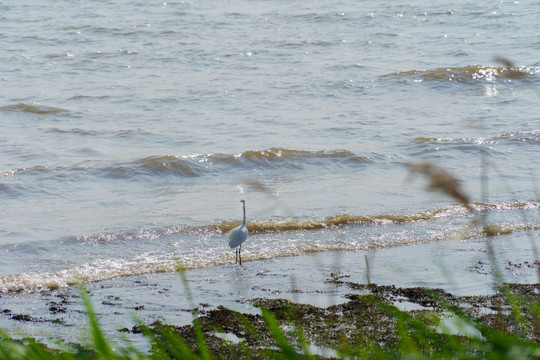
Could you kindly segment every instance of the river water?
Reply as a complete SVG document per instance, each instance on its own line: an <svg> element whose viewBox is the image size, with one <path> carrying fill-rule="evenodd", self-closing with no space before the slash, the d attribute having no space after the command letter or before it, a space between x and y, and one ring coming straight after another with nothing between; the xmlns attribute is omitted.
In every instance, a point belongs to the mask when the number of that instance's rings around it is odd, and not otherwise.
<svg viewBox="0 0 540 360"><path fill-rule="evenodd" d="M40 5L27 1L0 2L0 39L4 49L0 54L0 253L0 290L5 308L47 302L59 292L75 294L74 285L81 280L94 289L114 288L118 297L154 299L136 284L174 273L180 262L194 278L230 273L239 281L249 275L234 267L234 251L228 248L226 234L242 217L241 199L245 199L250 236L242 249L243 260L259 274L275 271L310 278L309 259L337 253L357 254L360 266L365 266L363 254L391 248L391 258L410 271L426 257L408 263L416 246L444 244L445 252L474 251L470 264L450 263L465 278L493 274L486 262L485 238L474 220L482 216L503 232L488 239L503 248L504 276L519 282L536 281L540 181L539 60L538 22L540 6L533 2L490 2L312 1L303 3L284 1L55 1ZM405 163L434 163L454 175L473 204L471 212L440 193L426 190L427 179L411 173ZM199 291L205 302L217 304L222 292L233 298L246 289L262 288L256 276L249 285L224 285L217 290ZM177 299L169 299L152 308L155 316L165 316ZM25 311L46 318L47 311L36 305ZM56 333L72 331L60 323L51 325ZM3 327L13 323L8 315L3 316ZM430 284L429 272L417 281ZM287 264L284 271L277 264L284 256ZM473 282L466 282L465 292L475 289Z"/></svg>

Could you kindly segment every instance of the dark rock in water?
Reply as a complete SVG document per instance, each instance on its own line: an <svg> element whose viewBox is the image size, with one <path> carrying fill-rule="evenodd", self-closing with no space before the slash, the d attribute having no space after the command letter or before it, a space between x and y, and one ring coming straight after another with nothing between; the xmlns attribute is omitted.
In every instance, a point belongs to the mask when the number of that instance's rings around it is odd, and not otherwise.
<svg viewBox="0 0 540 360"><path fill-rule="evenodd" d="M142 329L138 326L136 325L129 329L125 327L118 330L120 332L136 334L140 334L142 333Z"/></svg>
<svg viewBox="0 0 540 360"><path fill-rule="evenodd" d="M12 315L11 318L12 320L23 321L31 322L35 321L37 321L30 316L25 314L15 314L17 315Z"/></svg>

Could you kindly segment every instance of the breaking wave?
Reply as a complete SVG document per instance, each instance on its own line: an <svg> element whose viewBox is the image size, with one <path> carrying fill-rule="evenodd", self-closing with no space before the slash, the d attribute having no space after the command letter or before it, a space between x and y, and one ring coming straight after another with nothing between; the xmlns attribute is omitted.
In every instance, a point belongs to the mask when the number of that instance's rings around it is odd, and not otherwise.
<svg viewBox="0 0 540 360"><path fill-rule="evenodd" d="M25 273L0 276L0 292L4 293L23 292L37 292L48 291L63 288L83 282L95 282L113 279L120 277L177 271L180 263L185 270L234 264L234 253L223 247L222 252L183 255L176 258L169 256L142 255L134 258L122 259L116 257L92 262L70 269L48 273ZM308 253L330 251L365 251L389 247L411 245L427 241L439 241L455 239L463 240L486 236L501 236L515 232L532 230L536 231L540 230L540 225L526 226L509 225L502 227L491 227L487 229L470 229L457 235L439 236L428 238L411 238L394 241L347 242L307 242L299 244L288 244L281 246L267 247L263 249L248 250L243 253L244 262L249 261L258 261L281 257L299 256Z"/></svg>
<svg viewBox="0 0 540 360"><path fill-rule="evenodd" d="M286 219L249 222L248 226L251 236L256 236L258 241L251 241L243 254L244 261L258 261L281 257L297 256L308 253L330 251L363 251L428 242L457 239L464 240L490 236L495 237L517 232L540 230L540 224L507 224L482 228L474 225L457 227L453 230L413 232L400 226L405 223L422 222L453 216L467 216L467 210L459 205L452 205L415 214L403 215L384 215L364 216L343 214L316 220ZM78 246L88 243L93 246L108 246L109 242L117 243L142 239L145 244L150 237L152 244L158 244L166 236L177 241L172 252L169 246L165 252L152 245L153 250L95 259L57 272L30 272L0 276L0 293L47 291L66 287L82 282L97 282L122 277L176 271L180 263L185 270L234 264L234 255L223 240L223 235L237 223L225 222L217 224L195 227L184 226L143 231L139 233L128 233L77 237ZM495 212L536 210L540 208L540 202L512 202L492 204L477 203L472 206L473 212L488 210ZM348 236L346 240L336 234L342 231L353 232L361 236ZM375 228L351 227L353 223L375 225ZM186 243L185 239L192 243L195 238L196 247ZM378 225L384 226L377 231Z"/></svg>
<svg viewBox="0 0 540 360"><path fill-rule="evenodd" d="M383 225L388 224L403 224L421 221L427 221L452 216L468 214L468 210L463 205L455 204L414 214L389 214L367 215L340 214L319 219L311 219L289 218L281 220L267 220L247 221L246 226L251 234L284 232L305 231L338 228L346 225L363 224ZM138 233L127 233L92 236L84 236L78 237L79 240L94 241L108 241L122 238L130 240L138 238L143 239L156 238L160 236L182 233L192 234L214 232L221 234L226 233L239 225L241 221L224 221L219 223L199 226L176 226L166 229L145 230ZM485 210L494 211L516 210L523 211L540 209L540 202L514 202L490 204L477 202L470 205L474 214Z"/></svg>

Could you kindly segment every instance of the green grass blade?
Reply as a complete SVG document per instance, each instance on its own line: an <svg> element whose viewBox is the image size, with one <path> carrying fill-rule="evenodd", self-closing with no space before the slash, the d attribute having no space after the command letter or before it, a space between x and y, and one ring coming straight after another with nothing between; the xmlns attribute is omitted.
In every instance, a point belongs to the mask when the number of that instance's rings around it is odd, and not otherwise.
<svg viewBox="0 0 540 360"><path fill-rule="evenodd" d="M107 338L100 326L95 312L89 296L86 289L83 285L79 285L79 290L82 301L85 308L90 325L90 332L92 337L93 343L95 350L99 356L108 359L112 359L117 358L112 346L107 340Z"/></svg>
<svg viewBox="0 0 540 360"><path fill-rule="evenodd" d="M198 346L201 357L201 359L205 360L212 359L213 357L208 350L201 325L199 319L198 306L195 306L192 295L184 268L182 264L178 260L177 265L177 272L179 273L186 295L188 302L190 306L193 310L193 325Z"/></svg>
<svg viewBox="0 0 540 360"><path fill-rule="evenodd" d="M283 354L283 358L288 359L302 359L303 357L295 351L280 328L278 322L271 312L261 307L262 316L266 323L270 332Z"/></svg>
<svg viewBox="0 0 540 360"><path fill-rule="evenodd" d="M184 340L172 326L168 325L156 325L152 331L145 326L140 328L147 337L152 339L153 350L153 354L152 358L161 360L166 359L191 359L195 360L200 359L200 356L196 354L193 350L191 350Z"/></svg>

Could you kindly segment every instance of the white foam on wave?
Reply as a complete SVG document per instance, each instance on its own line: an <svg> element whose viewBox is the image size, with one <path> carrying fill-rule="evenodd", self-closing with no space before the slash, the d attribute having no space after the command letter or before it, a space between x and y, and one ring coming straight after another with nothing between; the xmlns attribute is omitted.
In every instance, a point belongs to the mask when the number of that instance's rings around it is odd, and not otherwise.
<svg viewBox="0 0 540 360"><path fill-rule="evenodd" d="M94 260L87 260L86 247L84 256L73 259L71 263L80 264L58 271L51 272L43 271L23 272L15 274L0 275L0 293L31 292L39 292L68 287L80 283L96 282L122 277L177 271L179 265L188 270L235 264L235 253L228 247L221 231L209 231L205 226L197 229L180 227L178 228L138 234L128 234L82 238L77 239L79 246L96 248L96 252L87 254L94 256ZM451 225L444 221L435 224L429 220L439 221L441 216L462 215L459 207L453 206L441 209L428 216L415 216L416 221L406 222L404 227L402 222L366 223L357 224L346 221L340 226L323 227L316 230L306 230L306 227L294 227L290 230L270 232L266 231L250 233L250 237L242 250L243 262L262 261L282 257L298 256L308 253L331 251L363 251L435 241L479 239L485 236L502 236L517 232L540 230L540 224L505 224L484 229L473 224L469 216L460 216L461 220ZM513 203L511 204L474 204L475 211L490 209L496 210L537 209L538 203ZM118 250L127 244L133 245L121 256L117 256Z"/></svg>
<svg viewBox="0 0 540 360"><path fill-rule="evenodd" d="M235 254L224 246L208 250L198 250L176 254L156 254L148 253L130 258L111 258L95 260L76 267L55 272L31 272L0 276L0 293L11 293L22 292L27 293L48 291L68 287L80 283L97 282L121 277L177 271L180 265L186 270L226 265L235 263ZM426 241L421 239L409 239L393 240L382 237L368 242L356 241L348 242L337 239L333 241L285 240L275 240L269 239L259 244L253 243L242 252L243 262L260 261L281 257L297 256L308 253L330 251L354 251L410 244L420 241Z"/></svg>

